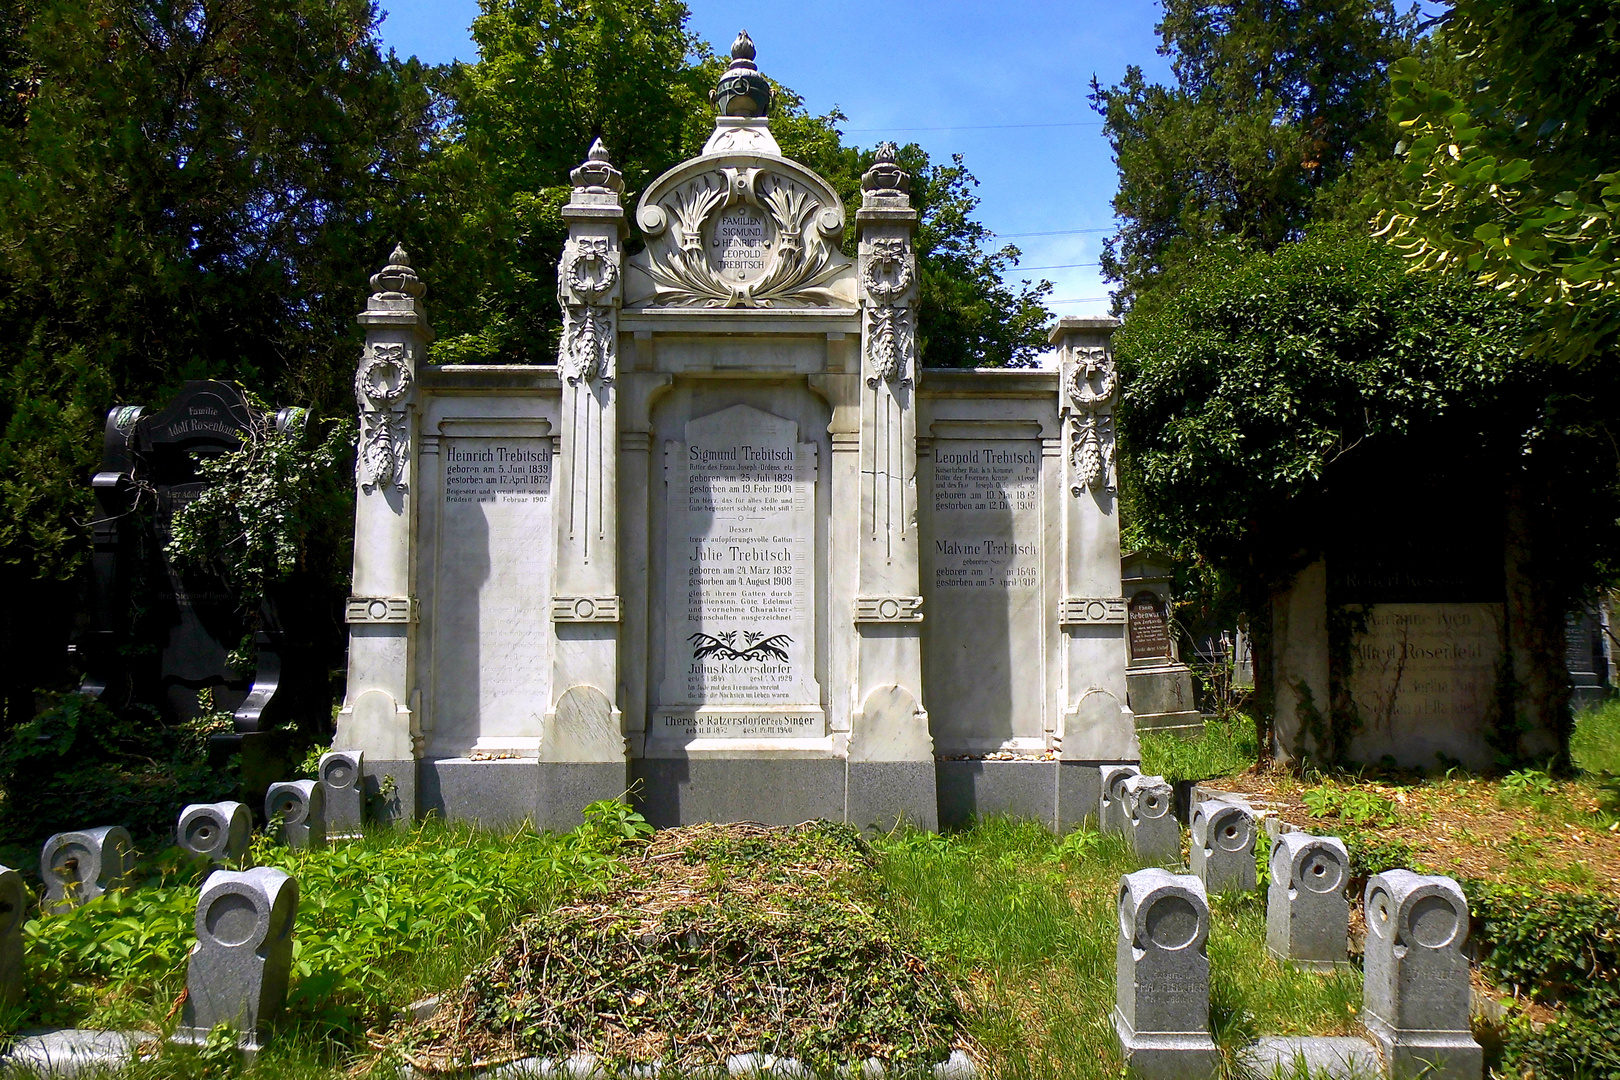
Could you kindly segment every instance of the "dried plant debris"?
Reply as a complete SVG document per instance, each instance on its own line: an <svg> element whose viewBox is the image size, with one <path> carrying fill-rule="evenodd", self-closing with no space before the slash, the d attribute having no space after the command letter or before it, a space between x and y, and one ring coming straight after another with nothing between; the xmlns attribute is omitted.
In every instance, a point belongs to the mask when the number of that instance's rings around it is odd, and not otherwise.
<svg viewBox="0 0 1620 1080"><path fill-rule="evenodd" d="M452 1072L536 1057L560 1061L580 1052L595 1055L609 1074L643 1069L674 1075L723 1074L728 1057L753 1053L796 1059L825 1076L877 1058L891 1076L926 1075L954 1049L967 1049L963 1004L928 947L905 936L889 918L868 846L848 826L813 823L777 828L748 824L695 826L658 832L609 892L538 915L512 930L499 949L431 1019L400 1034L404 1058L422 1072Z"/></svg>

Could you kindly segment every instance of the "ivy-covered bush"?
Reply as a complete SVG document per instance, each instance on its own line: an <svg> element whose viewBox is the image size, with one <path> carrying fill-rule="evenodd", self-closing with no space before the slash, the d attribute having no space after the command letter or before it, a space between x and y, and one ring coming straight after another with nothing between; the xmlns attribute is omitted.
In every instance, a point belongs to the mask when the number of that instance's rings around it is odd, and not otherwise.
<svg viewBox="0 0 1620 1080"><path fill-rule="evenodd" d="M1522 888L1472 881L1465 884L1473 920L1474 939L1486 972L1495 980L1538 1001L1562 1005L1561 1015L1538 1031L1523 1017L1512 1020L1504 1034L1504 1051L1516 1074L1539 1077L1581 1077L1590 1080L1620 1080L1620 900L1591 894L1553 895Z"/></svg>

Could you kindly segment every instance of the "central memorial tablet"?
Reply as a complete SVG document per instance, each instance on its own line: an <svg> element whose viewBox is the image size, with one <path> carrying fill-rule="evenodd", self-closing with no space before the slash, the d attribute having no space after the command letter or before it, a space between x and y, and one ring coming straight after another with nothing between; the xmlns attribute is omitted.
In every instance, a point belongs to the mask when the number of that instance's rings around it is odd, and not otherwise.
<svg viewBox="0 0 1620 1080"><path fill-rule="evenodd" d="M665 591L667 668L660 700L669 703L654 716L653 739L764 738L818 738L825 734L825 716L813 670L816 444L798 442L797 423L743 404L686 423L684 440L665 445L668 523Z"/></svg>

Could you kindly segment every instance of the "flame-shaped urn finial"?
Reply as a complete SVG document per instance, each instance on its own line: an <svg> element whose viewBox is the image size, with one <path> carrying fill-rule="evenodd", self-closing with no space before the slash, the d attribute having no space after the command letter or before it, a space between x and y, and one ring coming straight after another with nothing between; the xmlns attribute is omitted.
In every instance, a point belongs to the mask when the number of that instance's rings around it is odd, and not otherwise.
<svg viewBox="0 0 1620 1080"><path fill-rule="evenodd" d="M585 161L569 173L574 190L596 194L615 194L622 192L624 184L622 173L611 165L608 149L600 138L596 138L590 147Z"/></svg>
<svg viewBox="0 0 1620 1080"><path fill-rule="evenodd" d="M720 79L716 90L711 93L711 99L717 106L721 115L750 118L766 116L771 105L772 91L768 81L760 74L754 61L756 54L755 46L745 30L741 30L731 46L732 63Z"/></svg>

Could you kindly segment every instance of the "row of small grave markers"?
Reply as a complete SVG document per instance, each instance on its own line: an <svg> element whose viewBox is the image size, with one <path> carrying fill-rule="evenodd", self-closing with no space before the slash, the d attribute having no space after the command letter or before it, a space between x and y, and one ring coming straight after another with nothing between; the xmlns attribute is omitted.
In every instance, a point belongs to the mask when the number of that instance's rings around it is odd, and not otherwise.
<svg viewBox="0 0 1620 1080"><path fill-rule="evenodd" d="M1255 850L1259 814L1237 794L1200 799L1195 791L1190 823L1189 875L1152 867L1122 877L1118 902L1116 1034L1130 1072L1144 1080L1174 1080L1217 1075L1220 1058L1209 1031L1208 894L1257 889ZM1469 963L1463 951L1469 928L1468 900L1453 879L1390 869L1369 879L1363 898L1367 924L1361 1018L1376 1047L1353 1039L1264 1039L1269 1060L1257 1060L1251 1070L1265 1076L1268 1065L1290 1076L1294 1058L1333 1061L1339 1073L1371 1068L1398 1079L1421 1076L1433 1080L1480 1080L1484 1053L1471 1034ZM1267 910L1267 951L1280 960L1320 972L1348 965L1350 858L1343 840L1290 831L1277 833L1271 852ZM1172 787L1160 777L1144 776L1132 765L1102 766L1099 826L1124 834L1137 858L1151 863L1180 861L1180 825L1171 811Z"/></svg>
<svg viewBox="0 0 1620 1080"><path fill-rule="evenodd" d="M176 1040L201 1041L219 1023L241 1032L244 1047L256 1050L259 1030L284 1006L290 976L293 934L299 898L297 882L282 870L264 867L238 870L251 841L252 819L248 808L238 801L184 806L177 821L176 844L192 855L206 859L216 868L203 882L194 923L197 941L188 957L187 992ZM361 753L335 750L321 757L318 779L271 784L264 809L281 842L292 848L324 848L331 828L355 834L362 822ZM40 868L47 889L40 906L48 913L62 913L123 885L134 867L134 848L129 831L118 825L50 836L42 850ZM14 1005L25 996L22 929L31 902L27 887L18 871L0 866L0 1006Z"/></svg>

